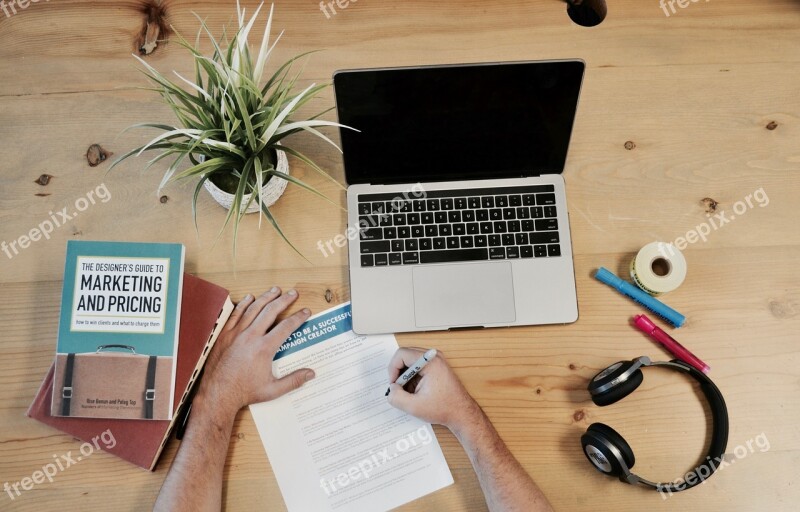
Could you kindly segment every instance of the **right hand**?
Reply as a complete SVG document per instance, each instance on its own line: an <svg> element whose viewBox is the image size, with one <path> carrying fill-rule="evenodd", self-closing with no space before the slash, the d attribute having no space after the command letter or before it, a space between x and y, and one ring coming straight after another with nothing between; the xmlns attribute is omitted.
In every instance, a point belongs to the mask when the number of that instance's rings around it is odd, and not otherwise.
<svg viewBox="0 0 800 512"><path fill-rule="evenodd" d="M422 369L412 381L419 379L411 393L394 383L404 370L413 364L425 353L427 349L415 348L399 348L392 358L389 365L389 389L388 402L395 407L427 422L444 425L454 432L467 426L471 421L482 414L480 408L464 387L445 359L441 352Z"/></svg>

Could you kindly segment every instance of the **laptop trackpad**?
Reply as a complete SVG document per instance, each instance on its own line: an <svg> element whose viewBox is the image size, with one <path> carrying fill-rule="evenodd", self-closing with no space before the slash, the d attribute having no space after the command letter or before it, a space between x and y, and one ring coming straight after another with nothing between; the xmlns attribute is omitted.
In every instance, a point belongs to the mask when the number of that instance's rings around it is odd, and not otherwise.
<svg viewBox="0 0 800 512"><path fill-rule="evenodd" d="M507 262L427 266L413 268L415 318L417 327L449 327L478 326L499 323L513 323L516 318L511 264Z"/></svg>

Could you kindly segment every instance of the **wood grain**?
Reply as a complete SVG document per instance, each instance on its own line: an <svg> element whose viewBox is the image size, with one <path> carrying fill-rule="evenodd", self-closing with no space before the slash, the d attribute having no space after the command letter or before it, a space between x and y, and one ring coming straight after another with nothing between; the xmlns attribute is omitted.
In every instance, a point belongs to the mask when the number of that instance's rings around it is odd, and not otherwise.
<svg viewBox="0 0 800 512"><path fill-rule="evenodd" d="M795 510L800 496L796 467L800 461L800 273L800 239L795 210L800 201L800 93L800 4L794 0L697 2L666 18L655 0L610 1L608 19L591 29L573 25L560 1L357 1L327 20L316 2L293 0L277 4L275 26L287 31L275 55L278 60L308 49L325 48L306 63L304 83L328 81L336 68L577 57L587 61L587 73L565 173L573 235L580 316L576 324L473 332L398 335L399 344L440 347L515 453L558 510L659 509ZM120 132L131 124L146 121L172 122L169 111L149 92L131 54L138 51L151 2L54 0L30 5L11 17L0 15L0 240L12 241L102 185L111 194L11 259L0 255L0 481L14 483L61 455L80 448L76 441L23 416L53 358L66 241L72 238L179 242L187 245L187 270L228 288L235 299L275 284L300 290L303 305L320 310L349 298L345 253L324 256L315 247L345 230L345 212L291 186L274 211L289 235L311 263L302 260L254 217L244 222L234 262L229 231L213 242L226 212L201 195L196 235L190 211L192 184L175 184L156 194L163 166L142 174L145 158L129 161L108 174L109 161L90 168L84 155L94 142L118 155L147 139L148 132ZM750 442L753 450L697 489L662 500L657 494L617 483L595 472L582 456L578 437L595 420L610 424L622 432L637 454L636 471L652 479L674 479L698 462L706 445L709 416L694 386L669 372L649 370L640 391L607 410L593 406L584 388L589 378L611 362L644 354L663 359L668 356L626 324L639 309L590 277L603 265L621 274L637 249L653 240L671 241L709 219L704 197L718 202L716 213L728 212L759 189L767 198L684 251L690 267L686 283L664 299L689 319L674 335L713 367L711 375L725 394L731 418L729 452ZM103 453L95 454L13 501L5 494L0 508L23 511L55 506L85 510L141 510L150 508L178 446L171 441L155 473L144 472ZM237 419L225 472L225 502L227 510L286 509L249 412L243 410ZM401 508L405 510L486 510L477 480L461 447L449 432L436 428L456 484ZM218 33L234 12L230 2L162 1L171 30L192 37L197 29L196 12ZM188 72L190 64L171 33L146 59L160 70ZM339 154L307 137L297 142L341 183L345 183ZM344 191L294 160L291 168L343 206ZM321 109L333 104L330 90L314 106ZM768 451L752 443L761 433L770 441ZM54 176L46 186L34 183L42 173Z"/></svg>

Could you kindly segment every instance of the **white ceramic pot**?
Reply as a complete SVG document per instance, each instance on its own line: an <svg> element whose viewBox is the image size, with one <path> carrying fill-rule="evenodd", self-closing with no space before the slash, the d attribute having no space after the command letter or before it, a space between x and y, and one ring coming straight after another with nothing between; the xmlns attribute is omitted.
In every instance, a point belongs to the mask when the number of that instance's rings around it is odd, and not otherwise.
<svg viewBox="0 0 800 512"><path fill-rule="evenodd" d="M262 188L263 204L268 207L276 203L285 190L288 183L286 180L276 176L272 176ZM226 192L219 188L209 179L204 182L205 188L215 200L218 204L227 209L231 209L233 205L234 195ZM278 150L276 170L285 174L290 174L287 156L283 151ZM256 197L247 209L245 213L255 213L259 211L258 197ZM250 199L251 194L245 194L242 199L242 206L246 205Z"/></svg>

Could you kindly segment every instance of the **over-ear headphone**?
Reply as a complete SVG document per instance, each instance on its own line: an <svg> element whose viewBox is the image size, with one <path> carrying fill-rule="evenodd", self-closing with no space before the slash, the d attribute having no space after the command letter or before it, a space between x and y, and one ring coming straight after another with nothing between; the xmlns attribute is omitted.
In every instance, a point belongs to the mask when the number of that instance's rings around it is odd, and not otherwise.
<svg viewBox="0 0 800 512"><path fill-rule="evenodd" d="M588 389L594 403L599 406L606 406L615 403L634 391L643 381L642 367L657 366L671 368L687 374L699 382L701 389L711 408L713 424L713 432L708 452L704 462L692 470L697 478L691 479L687 478L685 484L665 483L656 483L642 478L631 472L635 462L633 450L620 434L610 427L601 423L592 423L581 437L581 442L585 456L599 471L610 476L616 476L622 481L633 485L641 484L662 492L677 492L691 488L701 483L717 470L717 466L713 461L721 461L727 445L729 429L727 408L723 396L717 387L706 375L685 363L677 360L666 362L651 362L648 357L643 356L631 361L619 361L600 372L589 382Z"/></svg>

